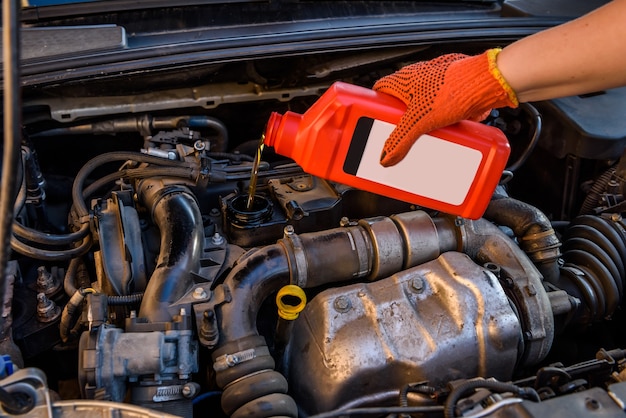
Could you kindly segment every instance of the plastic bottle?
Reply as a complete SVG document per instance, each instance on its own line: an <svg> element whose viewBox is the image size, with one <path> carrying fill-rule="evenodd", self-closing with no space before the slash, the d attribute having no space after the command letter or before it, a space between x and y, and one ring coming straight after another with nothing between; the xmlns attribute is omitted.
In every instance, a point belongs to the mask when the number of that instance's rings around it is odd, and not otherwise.
<svg viewBox="0 0 626 418"><path fill-rule="evenodd" d="M391 167L380 166L379 159L384 143L406 109L404 103L391 96L361 87L336 81L303 115L288 111L283 115L276 113L271 114L265 133L265 145L273 147L276 153L291 158L309 174L424 207L475 220L482 216L505 167L510 151L507 139L500 130L477 122L465 121L432 132L419 138L402 161Z"/></svg>

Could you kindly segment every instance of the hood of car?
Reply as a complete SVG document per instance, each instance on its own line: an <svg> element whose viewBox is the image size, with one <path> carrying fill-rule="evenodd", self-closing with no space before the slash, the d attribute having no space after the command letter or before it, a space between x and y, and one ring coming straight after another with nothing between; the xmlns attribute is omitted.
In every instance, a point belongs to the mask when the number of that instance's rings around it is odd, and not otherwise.
<svg viewBox="0 0 626 418"><path fill-rule="evenodd" d="M424 416L588 416L596 411L622 415L626 399L623 301L626 284L626 234L625 211L626 87L493 110L471 136L490 131L510 153L503 171L493 176L496 191L479 197L489 205L480 219L466 219L429 206L368 191L308 170L269 144L263 133L280 130L283 142L306 140L301 155L317 167L337 156L330 150L348 121L360 119L344 107L345 92L361 92L371 99L374 82L406 65L452 53L476 55L570 20L600 5L601 1L439 1L153 0L57 1L31 0L20 9L20 48L2 51L19 55L19 88L4 91L10 114L19 116L14 176L2 180L15 182L7 257L0 338L0 417L34 416L263 417ZM401 183L454 188L462 161L442 152L417 157ZM285 117L302 124L285 130L276 121ZM369 120L358 128L390 126ZM393 99L395 115L403 105Z"/></svg>

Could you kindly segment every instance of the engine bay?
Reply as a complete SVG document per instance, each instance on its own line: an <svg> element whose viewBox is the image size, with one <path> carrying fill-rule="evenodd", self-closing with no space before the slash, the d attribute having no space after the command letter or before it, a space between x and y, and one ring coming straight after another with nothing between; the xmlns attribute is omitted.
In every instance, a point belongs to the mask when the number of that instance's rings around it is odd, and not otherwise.
<svg viewBox="0 0 626 418"><path fill-rule="evenodd" d="M516 109L494 109L484 123L503 130L511 146L511 157L483 218L474 220L456 217L314 177L268 147L262 152L253 206L247 205L251 174L261 134L271 112L304 112L336 79L366 87L405 64L452 50L457 46L444 44L377 51L243 61L162 73L129 75L114 85L106 78L24 89L24 123L11 244L1 337L3 393L21 394L17 403L2 403L1 416L79 416L77 411L103 411L120 416L332 417L357 415L402 416L528 416L622 414L626 400L623 297L626 278L626 224L623 219L626 176L624 109L626 88L523 105ZM462 46L466 54L489 46L484 42Z"/></svg>

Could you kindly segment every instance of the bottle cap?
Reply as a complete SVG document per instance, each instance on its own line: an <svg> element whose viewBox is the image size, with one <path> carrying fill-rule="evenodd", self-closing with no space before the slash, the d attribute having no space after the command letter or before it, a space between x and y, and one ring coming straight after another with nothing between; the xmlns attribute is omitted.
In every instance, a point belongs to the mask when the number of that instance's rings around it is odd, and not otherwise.
<svg viewBox="0 0 626 418"><path fill-rule="evenodd" d="M291 156L295 143L295 139L298 133L299 126L303 115L288 111L283 116L273 111L270 117L266 129L264 143L267 146L274 147L277 153L287 156Z"/></svg>

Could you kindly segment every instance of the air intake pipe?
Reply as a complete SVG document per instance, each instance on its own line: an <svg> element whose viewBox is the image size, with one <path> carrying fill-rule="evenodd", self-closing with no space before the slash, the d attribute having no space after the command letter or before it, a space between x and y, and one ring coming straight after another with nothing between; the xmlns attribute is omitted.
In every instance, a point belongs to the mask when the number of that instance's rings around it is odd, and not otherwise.
<svg viewBox="0 0 626 418"><path fill-rule="evenodd" d="M141 182L138 188L139 197L147 207L151 209L152 218L159 229L161 238L159 254L156 267L148 282L140 308L139 316L153 322L170 322L172 318L167 307L182 297L193 285L192 274L199 271L203 246L204 234L201 214L194 196L186 187L178 185L168 185L157 179L148 179Z"/></svg>
<svg viewBox="0 0 626 418"><path fill-rule="evenodd" d="M309 288L356 279L374 280L386 277L396 272L434 259L446 251L463 251L481 262L497 264L510 283L508 293L516 303L525 332L525 349L520 361L527 365L536 363L547 355L553 336L553 319L549 301L541 283L541 275L520 249L499 229L485 220L457 224L452 218L432 218L422 211L416 211L397 215L361 220L357 225L298 235L286 230L285 237L276 244L251 252L235 266L223 284L231 298L230 302L214 306L219 325L220 341L213 355L217 384L223 388L222 405L225 412L234 417L297 416L297 407L287 392L287 383L284 377L274 370L274 361L263 338L259 336L256 326L256 319L261 305L266 298L281 287L290 283Z"/></svg>
<svg viewBox="0 0 626 418"><path fill-rule="evenodd" d="M530 204L505 196L496 194L492 198L484 214L484 218L492 221L499 225L510 227L518 240L521 247L543 275L544 279L557 285L560 274L558 260L561 255L560 249L561 243L552 227L551 223L544 213Z"/></svg>

